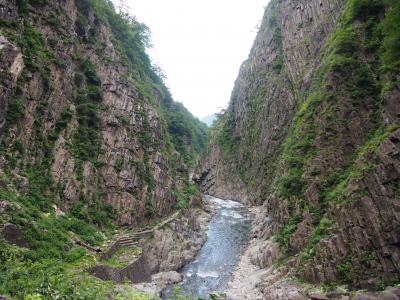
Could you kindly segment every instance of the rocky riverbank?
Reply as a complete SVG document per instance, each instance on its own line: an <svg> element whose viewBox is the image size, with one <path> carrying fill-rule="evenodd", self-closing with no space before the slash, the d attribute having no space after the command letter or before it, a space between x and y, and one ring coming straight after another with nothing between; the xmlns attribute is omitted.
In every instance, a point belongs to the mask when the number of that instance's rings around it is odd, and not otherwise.
<svg viewBox="0 0 400 300"><path fill-rule="evenodd" d="M380 299L395 300L400 299L400 289L398 286L394 287L387 287L384 291L351 290L345 285L333 285L329 288L321 288L321 286L302 283L297 280L294 273L290 267L292 263L284 264L280 264L279 261L285 258L280 254L278 244L273 240L274 224L267 214L266 208L262 206L249 208L254 216L252 227L252 237L248 244L237 265L225 292L229 300L243 300L247 299L256 300L266 299L297 300L369 300L376 300Z"/></svg>
<svg viewBox="0 0 400 300"><path fill-rule="evenodd" d="M249 299L253 300L270 299L291 299L295 300L306 299L301 293L299 288L295 283L290 280L286 270L275 266L279 256L279 246L274 242L272 234L273 224L270 218L266 216L266 209L261 206L249 208L254 216L254 220L252 224L252 238L249 242L245 251L241 257L229 283L226 292L229 300L240 300Z"/></svg>
<svg viewBox="0 0 400 300"><path fill-rule="evenodd" d="M176 271L190 262L201 248L207 238L206 233L208 224L216 208L203 197L203 204L201 208L195 208L191 210L166 226L162 228L155 230L151 239L142 241L143 257L147 264L150 272L152 274L150 282L135 284L134 287L138 290L151 294L158 295L167 285L180 282L183 276Z"/></svg>

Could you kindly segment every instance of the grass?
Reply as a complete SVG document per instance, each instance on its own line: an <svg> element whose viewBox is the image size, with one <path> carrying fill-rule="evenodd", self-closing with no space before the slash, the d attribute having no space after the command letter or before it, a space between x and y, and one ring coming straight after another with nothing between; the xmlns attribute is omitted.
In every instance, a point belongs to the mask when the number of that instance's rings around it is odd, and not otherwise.
<svg viewBox="0 0 400 300"><path fill-rule="evenodd" d="M132 248L123 247L118 250L112 257L104 262L107 265L114 268L121 269L125 267L141 254L142 250L140 247L136 247Z"/></svg>
<svg viewBox="0 0 400 300"><path fill-rule="evenodd" d="M29 250L10 245L4 239L0 237L0 294L18 299L104 299L106 294L112 294L124 299L135 299L114 289L116 285L110 282L104 282L88 275L82 270L94 265L96 261L94 255L83 248L76 247L71 238L71 232L83 241L93 246L101 244L105 235L110 234L105 230L101 231L79 216L74 215L76 211L68 213L64 216L56 217L52 207L50 199L43 199L47 205L47 209L43 209L35 194L21 195L11 188L7 190L0 188L0 195L2 199L19 204L2 216L2 222L10 222L20 227L29 246ZM132 295L136 294L143 298L138 299L150 299L150 297L132 290ZM3 177L2 182L8 182L7 177Z"/></svg>
<svg viewBox="0 0 400 300"><path fill-rule="evenodd" d="M373 156L380 145L389 135L400 127L400 125L394 125L389 127L377 129L371 139L361 147L358 150L354 157L354 163L342 174L341 179L337 184L334 189L327 193L326 197L329 201L342 203L346 201L346 188L350 182L356 179L360 179L367 175L370 171L376 167L371 161L371 156Z"/></svg>
<svg viewBox="0 0 400 300"><path fill-rule="evenodd" d="M315 247L320 241L322 239L328 236L329 234L330 229L334 224L334 222L326 217L322 217L319 223L314 229L311 233L308 239L308 241L306 245L303 249L299 256L299 260L300 264L299 265L305 261L311 259L315 254Z"/></svg>
<svg viewBox="0 0 400 300"><path fill-rule="evenodd" d="M279 245L281 250L285 252L289 250L289 243L291 235L297 230L297 225L302 221L303 217L301 215L297 215L289 218L286 223L280 230L276 235L275 238L276 241Z"/></svg>

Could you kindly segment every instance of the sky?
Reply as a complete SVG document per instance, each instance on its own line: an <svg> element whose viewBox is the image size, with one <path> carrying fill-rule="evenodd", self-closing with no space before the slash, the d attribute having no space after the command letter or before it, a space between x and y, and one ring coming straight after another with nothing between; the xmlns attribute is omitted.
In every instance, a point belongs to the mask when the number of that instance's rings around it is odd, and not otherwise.
<svg viewBox="0 0 400 300"><path fill-rule="evenodd" d="M241 64L248 56L268 0L124 0L130 11L139 21L144 23L150 28L153 47L148 52L154 63L161 67L166 76L165 81L171 92L175 101L181 102L196 116L200 118L216 113L227 107L232 89Z"/></svg>

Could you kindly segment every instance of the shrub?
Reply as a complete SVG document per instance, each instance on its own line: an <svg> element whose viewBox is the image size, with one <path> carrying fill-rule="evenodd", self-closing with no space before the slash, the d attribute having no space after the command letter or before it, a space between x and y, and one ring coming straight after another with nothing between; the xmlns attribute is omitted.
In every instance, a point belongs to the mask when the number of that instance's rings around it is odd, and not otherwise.
<svg viewBox="0 0 400 300"><path fill-rule="evenodd" d="M175 204L176 209L185 209L189 208L188 197L184 194L180 192L176 192L175 195L177 199L177 201L176 206Z"/></svg>
<svg viewBox="0 0 400 300"><path fill-rule="evenodd" d="M383 63L382 69L385 73L389 71L394 72L400 68L400 32L398 29L400 25L400 3L396 2L391 8L388 12L385 19L381 22L380 28L384 36L380 50Z"/></svg>
<svg viewBox="0 0 400 300"><path fill-rule="evenodd" d="M301 254L300 255L300 261L303 261L309 259L315 255L315 246L319 243L321 239L325 238L329 233L329 230L333 224L333 221L332 221L325 217L323 217L318 224L311 233L308 239L307 245L304 248Z"/></svg>
<svg viewBox="0 0 400 300"><path fill-rule="evenodd" d="M86 251L82 248L72 248L65 256L65 261L69 263L71 263L75 262L81 258L86 254Z"/></svg>
<svg viewBox="0 0 400 300"><path fill-rule="evenodd" d="M123 168L124 162L124 161L123 157L119 156L117 159L114 167L117 172L121 172Z"/></svg>
<svg viewBox="0 0 400 300"><path fill-rule="evenodd" d="M84 60L80 60L80 66L82 73L83 71L85 75L88 83L90 85L100 86L101 84L101 82L99 78L96 73L95 68L92 62L88 59L82 59Z"/></svg>
<svg viewBox="0 0 400 300"><path fill-rule="evenodd" d="M358 20L364 21L368 18L377 16L383 12L385 7L382 0L354 0L350 2L349 9L349 17L351 21Z"/></svg>
<svg viewBox="0 0 400 300"><path fill-rule="evenodd" d="M8 124L8 125L12 125L16 123L20 119L24 116L25 112L25 106L21 99L22 98L16 97L12 98L11 97L9 104L8 103L8 108L6 116L6 120Z"/></svg>
<svg viewBox="0 0 400 300"><path fill-rule="evenodd" d="M289 240L292 234L296 231L297 227L297 225L301 222L303 218L302 215L298 215L289 218L285 226L281 228L277 235L275 237L279 245L281 250L284 251L288 250L289 244Z"/></svg>

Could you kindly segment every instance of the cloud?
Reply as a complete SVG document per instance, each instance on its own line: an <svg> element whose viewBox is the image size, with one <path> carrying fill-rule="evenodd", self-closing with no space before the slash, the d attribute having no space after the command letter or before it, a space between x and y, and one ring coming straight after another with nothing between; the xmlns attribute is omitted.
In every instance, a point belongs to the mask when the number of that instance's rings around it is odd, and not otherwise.
<svg viewBox="0 0 400 300"><path fill-rule="evenodd" d="M176 101L182 102L195 116L202 117L217 112L229 102L230 94L241 64L247 57L256 34L256 28L261 19L268 0L204 0L200 1L184 0L124 0L134 15L141 21L148 25L152 33L153 48L148 51L152 60L163 69L167 77L166 81Z"/></svg>

